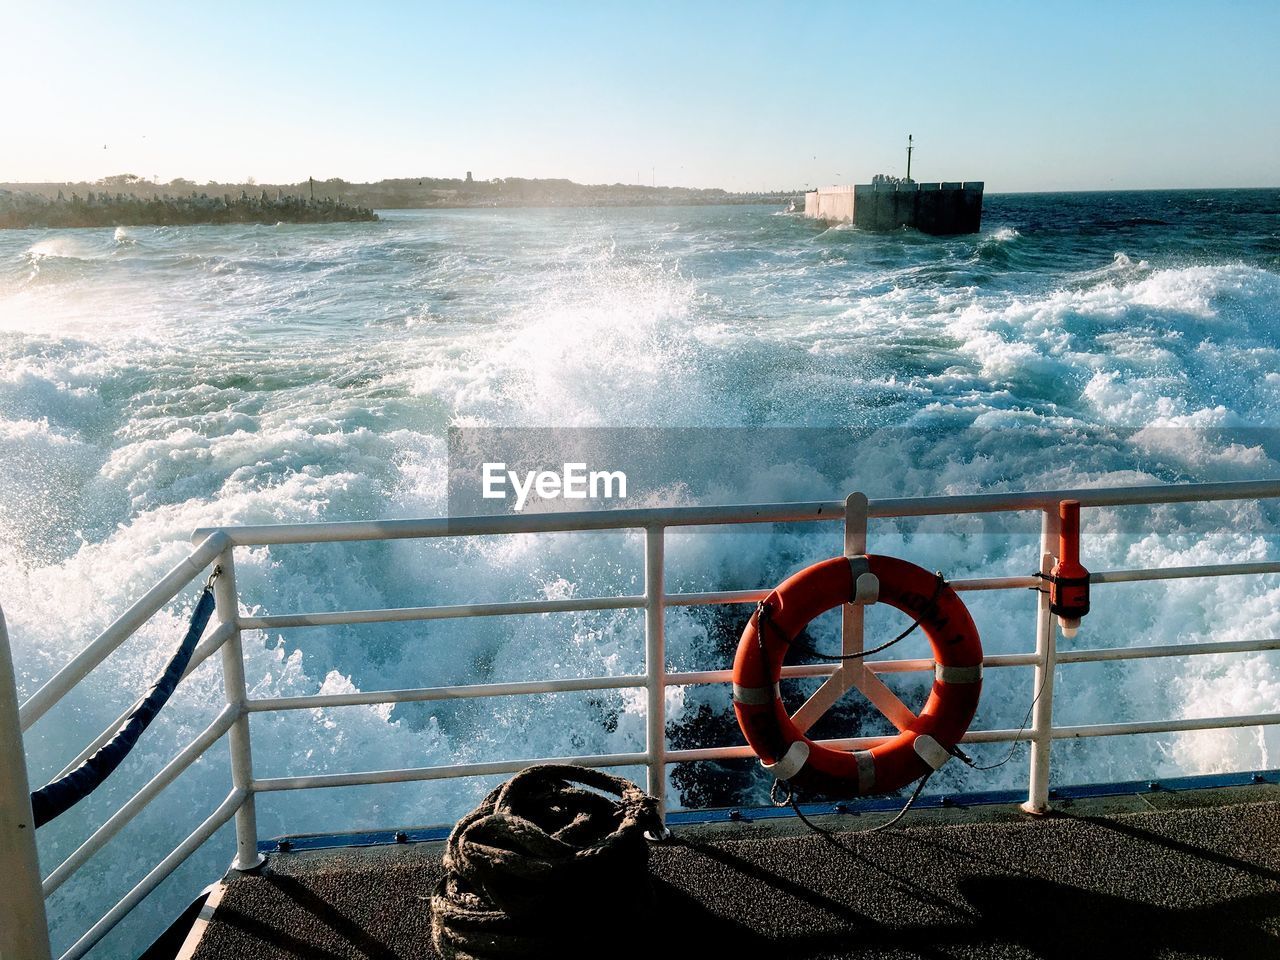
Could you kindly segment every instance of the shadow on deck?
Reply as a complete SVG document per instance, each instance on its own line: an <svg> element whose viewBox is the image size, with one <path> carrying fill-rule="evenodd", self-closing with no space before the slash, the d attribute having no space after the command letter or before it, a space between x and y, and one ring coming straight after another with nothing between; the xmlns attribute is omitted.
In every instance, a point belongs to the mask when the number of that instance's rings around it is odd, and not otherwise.
<svg viewBox="0 0 1280 960"><path fill-rule="evenodd" d="M652 847L650 864L659 903L651 928L619 930L616 940L602 947L601 956L875 958L1221 958L1227 960L1280 957L1280 799L1274 788L1242 788L1078 802L1049 819L1025 819L1006 806L918 814L905 829L861 836L853 832L878 821L870 815L826 818L834 838L806 832L792 819L680 828L671 842ZM427 897L440 875L440 842L274 854L260 874L230 877L215 893L185 951L194 960L317 958L433 958Z"/></svg>

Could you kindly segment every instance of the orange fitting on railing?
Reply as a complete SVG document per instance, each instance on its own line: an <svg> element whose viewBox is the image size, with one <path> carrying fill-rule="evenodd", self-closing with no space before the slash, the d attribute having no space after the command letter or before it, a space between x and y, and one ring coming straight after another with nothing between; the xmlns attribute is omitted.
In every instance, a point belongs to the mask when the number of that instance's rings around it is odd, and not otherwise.
<svg viewBox="0 0 1280 960"><path fill-rule="evenodd" d="M1090 608L1089 585L1089 572L1081 565L1079 544L1080 528L1079 522L1080 502L1075 500L1064 500L1059 503L1060 526L1060 541L1057 561L1052 571L1050 583L1050 611L1057 616L1065 636L1074 636L1079 627L1081 618L1088 614Z"/></svg>

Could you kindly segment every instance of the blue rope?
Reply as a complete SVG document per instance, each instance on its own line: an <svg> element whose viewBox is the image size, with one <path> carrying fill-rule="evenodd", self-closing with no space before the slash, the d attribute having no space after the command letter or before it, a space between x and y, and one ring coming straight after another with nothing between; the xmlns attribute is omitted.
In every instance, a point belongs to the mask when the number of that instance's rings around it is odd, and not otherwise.
<svg viewBox="0 0 1280 960"><path fill-rule="evenodd" d="M59 816L93 792L126 758L142 734L169 699L187 667L214 608L211 577L197 603L186 635L165 670L110 740L75 769L31 794L34 821L37 828Z"/></svg>

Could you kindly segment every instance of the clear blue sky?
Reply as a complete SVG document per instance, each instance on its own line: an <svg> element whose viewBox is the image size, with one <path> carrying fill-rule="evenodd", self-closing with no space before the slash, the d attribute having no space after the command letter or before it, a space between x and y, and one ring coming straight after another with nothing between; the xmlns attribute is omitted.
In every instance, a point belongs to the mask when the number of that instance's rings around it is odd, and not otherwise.
<svg viewBox="0 0 1280 960"><path fill-rule="evenodd" d="M990 190L1280 185L1280 1L1243 2L717 3L512 2L390 3L60 3L5 0L0 180L83 179L124 172L162 179L296 181L309 175L362 180L414 175L567 177L582 182L651 182L748 190L864 180L877 172L902 173L906 134L917 137L914 173L921 179L985 179Z"/></svg>

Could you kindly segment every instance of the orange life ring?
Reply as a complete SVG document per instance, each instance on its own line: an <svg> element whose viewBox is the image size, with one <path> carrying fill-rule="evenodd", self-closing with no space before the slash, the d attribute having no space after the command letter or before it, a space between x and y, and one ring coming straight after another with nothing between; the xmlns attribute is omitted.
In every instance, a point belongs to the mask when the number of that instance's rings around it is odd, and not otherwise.
<svg viewBox="0 0 1280 960"><path fill-rule="evenodd" d="M863 557L836 557L807 567L778 586L761 605L768 613L762 641L758 610L743 631L733 668L733 700L739 726L764 767L778 779L832 798L892 792L942 766L973 720L981 688L983 654L978 633L969 612L954 590L937 576L905 560L873 555ZM935 679L927 703L912 723L893 738L869 750L839 751L812 741L798 729L781 700L778 686L783 660L792 641L816 616L854 599L858 578L867 572L879 579L879 599L916 619L930 642L935 662Z"/></svg>

